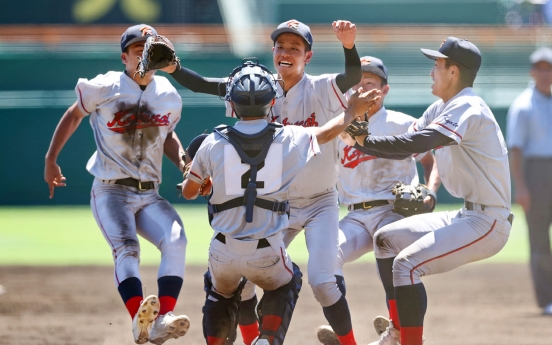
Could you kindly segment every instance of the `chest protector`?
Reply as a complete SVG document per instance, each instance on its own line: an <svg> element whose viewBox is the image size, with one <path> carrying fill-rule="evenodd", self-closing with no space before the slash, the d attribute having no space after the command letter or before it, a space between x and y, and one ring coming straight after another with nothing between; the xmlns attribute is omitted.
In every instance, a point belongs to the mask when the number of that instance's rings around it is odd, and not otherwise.
<svg viewBox="0 0 552 345"><path fill-rule="evenodd" d="M253 207L255 206L270 210L274 212L285 213L289 213L289 204L287 201L281 202L274 202L259 198L257 198L257 183L256 179L259 168L266 158L271 145L273 141L283 130L283 125L274 123L269 123L262 131L250 135L239 132L231 126L222 125L215 128L214 130L231 144L237 152L243 164L244 163L250 165L250 175L243 197L239 197L228 201L222 204L213 204L209 205L209 210L210 216L216 213L229 209L241 206L246 206L246 222L251 223L253 219Z"/></svg>

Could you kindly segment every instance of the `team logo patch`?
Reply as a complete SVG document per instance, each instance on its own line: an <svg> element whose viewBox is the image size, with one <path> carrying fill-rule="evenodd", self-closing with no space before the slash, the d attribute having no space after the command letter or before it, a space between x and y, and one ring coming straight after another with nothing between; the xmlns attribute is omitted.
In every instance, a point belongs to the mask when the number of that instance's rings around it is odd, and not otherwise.
<svg viewBox="0 0 552 345"><path fill-rule="evenodd" d="M348 168L353 169L357 167L361 162L372 160L378 157L367 155L362 152L357 150L350 146L346 146L343 150L343 158L341 159L341 163L344 168Z"/></svg>
<svg viewBox="0 0 552 345"><path fill-rule="evenodd" d="M298 30L298 28L299 22L296 20L291 20L287 22L287 26L290 28L295 29L293 30Z"/></svg>
<svg viewBox="0 0 552 345"><path fill-rule="evenodd" d="M134 109L122 110L114 114L113 120L107 123L107 126L111 131L119 133L131 132L137 129L142 129L150 127L161 127L170 125L170 118L171 112L165 115L157 114L153 114L149 115L144 112L140 112L136 113Z"/></svg>
<svg viewBox="0 0 552 345"><path fill-rule="evenodd" d="M151 35L153 35L153 32L151 27L149 26L144 26L140 28L140 30L142 34L142 36Z"/></svg>
<svg viewBox="0 0 552 345"><path fill-rule="evenodd" d="M287 117L282 120L281 124L285 126L289 125L293 125L307 127L318 127L319 124L316 120L316 116L314 112L305 120L300 121L296 121L295 123L290 122Z"/></svg>
<svg viewBox="0 0 552 345"><path fill-rule="evenodd" d="M371 64L371 60L364 58L362 59L361 60L361 65L369 65Z"/></svg>
<svg viewBox="0 0 552 345"><path fill-rule="evenodd" d="M444 40L443 41L440 46L440 49L446 41L446 39Z"/></svg>

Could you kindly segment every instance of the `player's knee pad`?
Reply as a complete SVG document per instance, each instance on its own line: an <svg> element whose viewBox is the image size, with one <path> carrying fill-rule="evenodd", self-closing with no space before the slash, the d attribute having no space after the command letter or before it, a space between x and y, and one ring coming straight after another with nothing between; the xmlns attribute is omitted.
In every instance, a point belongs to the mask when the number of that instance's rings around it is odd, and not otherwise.
<svg viewBox="0 0 552 345"><path fill-rule="evenodd" d="M244 277L231 298L226 298L214 291L210 273L208 270L204 276L204 289L206 293L206 301L202 310L203 314L202 326L205 339L212 337L223 339L229 344L233 343L236 337L236 330L238 319L239 304L241 299L241 291L246 281Z"/></svg>
<svg viewBox="0 0 552 345"><path fill-rule="evenodd" d="M275 290L269 291L264 291L263 296L257 306L257 311L259 322L260 336L269 336L273 345L279 345L283 344L291 319L302 285L302 274L298 266L293 263L293 276L290 282Z"/></svg>

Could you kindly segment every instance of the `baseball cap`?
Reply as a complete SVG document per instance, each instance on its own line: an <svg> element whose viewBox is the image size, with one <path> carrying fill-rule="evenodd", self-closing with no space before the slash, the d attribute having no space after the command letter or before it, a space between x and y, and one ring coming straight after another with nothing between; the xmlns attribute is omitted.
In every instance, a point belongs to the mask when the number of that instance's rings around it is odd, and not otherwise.
<svg viewBox="0 0 552 345"><path fill-rule="evenodd" d="M122 35L121 40L121 47L122 53L129 46L135 43L143 40L144 42L150 36L156 36L157 32L154 28L146 24L140 24L129 27Z"/></svg>
<svg viewBox="0 0 552 345"><path fill-rule="evenodd" d="M284 33L292 33L298 35L304 39L311 49L312 49L313 40L311 32L309 26L306 25L296 20L293 19L282 23L278 26L276 30L273 31L271 35L271 39L275 42L278 36Z"/></svg>
<svg viewBox="0 0 552 345"><path fill-rule="evenodd" d="M360 57L362 72L372 73L386 80L388 79L388 74L387 69L383 63L382 60L375 57L369 56Z"/></svg>
<svg viewBox="0 0 552 345"><path fill-rule="evenodd" d="M208 136L209 134L204 133L195 137L190 143L186 149L187 155L189 156L190 160L193 160L199 148L203 142Z"/></svg>
<svg viewBox="0 0 552 345"><path fill-rule="evenodd" d="M434 60L437 58L449 58L462 65L474 72L477 73L481 65L481 54L478 48L472 43L467 40L454 37L448 37L441 45L438 51L427 49L421 49L424 55L429 58Z"/></svg>
<svg viewBox="0 0 552 345"><path fill-rule="evenodd" d="M531 64L535 64L541 61L547 62L551 64L552 64L552 49L551 49L547 47L543 47L538 49L531 54L530 59Z"/></svg>

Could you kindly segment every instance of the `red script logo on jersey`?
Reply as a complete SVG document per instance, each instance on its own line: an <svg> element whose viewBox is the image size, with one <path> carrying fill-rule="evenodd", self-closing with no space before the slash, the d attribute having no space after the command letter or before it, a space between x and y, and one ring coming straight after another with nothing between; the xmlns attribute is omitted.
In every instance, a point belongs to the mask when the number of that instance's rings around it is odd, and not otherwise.
<svg viewBox="0 0 552 345"><path fill-rule="evenodd" d="M169 117L171 113L165 115L157 114L153 114L149 115L142 111L139 111L138 114L132 112L136 109L130 109L126 110L122 110L115 113L112 121L107 123L108 128L112 131L119 133L123 133L140 129L151 127L158 127L170 125Z"/></svg>
<svg viewBox="0 0 552 345"><path fill-rule="evenodd" d="M362 162L378 158L375 156L370 156L363 153L357 150L350 146L346 146L343 150L343 158L341 159L341 163L345 168L349 168L353 169L359 165Z"/></svg>
<svg viewBox="0 0 552 345"><path fill-rule="evenodd" d="M283 119L281 123L286 126L289 125L296 125L306 127L318 127L319 124L316 120L316 116L314 112L305 120L299 121L298 121L294 123L289 122L289 121L287 117ZM272 119L271 117L272 122L275 122L278 117L279 116L272 116Z"/></svg>

